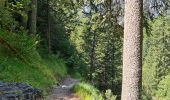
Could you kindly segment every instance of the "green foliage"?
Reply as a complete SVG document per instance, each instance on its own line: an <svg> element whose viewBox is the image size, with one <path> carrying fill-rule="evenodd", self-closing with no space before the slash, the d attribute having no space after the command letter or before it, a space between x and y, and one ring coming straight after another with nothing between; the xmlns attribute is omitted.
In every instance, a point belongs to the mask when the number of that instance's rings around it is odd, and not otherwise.
<svg viewBox="0 0 170 100"><path fill-rule="evenodd" d="M51 64L43 62L36 62L39 63L39 67L33 67L28 65L17 59L12 58L5 58L0 57L0 71L1 69L0 79L1 81L16 82L25 82L33 86L34 87L39 88L44 90L44 92L48 92L46 91L49 90L49 87L58 82L61 78L61 76L65 76L66 74L66 67L64 63L63 63L61 59L57 58L56 58L53 60L47 61L53 63Z"/></svg>
<svg viewBox="0 0 170 100"><path fill-rule="evenodd" d="M110 90L105 90L107 91L103 94L99 92L101 91L98 90L93 86L87 83L81 82L83 83L80 83L78 84L73 87L73 91L82 99L80 100L116 100L117 96L114 96L111 90L109 89Z"/></svg>
<svg viewBox="0 0 170 100"><path fill-rule="evenodd" d="M50 85L54 84L55 83L56 83L55 77L53 75L50 71L48 67L47 66L43 66L42 64L42 66L38 68L34 68L28 65L17 59L5 58L5 59L1 57L0 63L0 67L1 71L0 78L1 81L14 82L25 82L37 88L38 88L42 89L46 91Z"/></svg>
<svg viewBox="0 0 170 100"><path fill-rule="evenodd" d="M17 27L18 23L19 22L16 22L14 18L12 16L11 12L7 11L9 10L3 9L5 10L1 9L0 10L0 29L3 30L1 29L8 31L15 31L15 30L18 26Z"/></svg>
<svg viewBox="0 0 170 100"><path fill-rule="evenodd" d="M166 77L165 75L165 78L161 80L158 86L159 89L156 91L156 95L157 99L164 100L168 100L170 97L170 83L169 85L170 81L170 76L169 73Z"/></svg>
<svg viewBox="0 0 170 100"><path fill-rule="evenodd" d="M5 32L4 34L4 32L0 32L0 37L3 38L6 42L10 44L13 49L15 49L19 56L22 56L25 61L26 59L26 62L31 64L32 63L35 61L36 58L36 61L40 61L40 57L37 51L36 52L36 47L38 43L38 36L34 36L34 35L29 36L28 34L24 32L25 33L20 32L16 34L16 33ZM5 56L12 56L11 54L13 53L9 51L8 50L9 54L3 52L7 51L5 50L5 51L0 53L4 54L3 53L8 55ZM7 49L6 47L5 49Z"/></svg>
<svg viewBox="0 0 170 100"><path fill-rule="evenodd" d="M30 16L31 4L31 0L7 0L5 7L4 4L1 7L4 8L0 10L0 27L2 31L0 33L0 37L5 43L0 43L0 58L2 62L0 66L3 72L0 78L4 81L11 81L26 82L36 87L47 89L47 87L55 83L67 74L71 74L71 76L76 78L89 77L88 74L91 74L95 84L99 89L104 91L109 88L111 88L114 95L120 94L121 72L120 74L121 64L121 51L122 45L121 40L122 27L116 26L117 30L113 30L112 22L116 21L114 17L109 20L100 16L100 12L92 11L91 15L87 16L83 16L80 7L83 7L77 2L72 2L65 0L56 0L50 1L47 8L47 2L43 0L37 0L38 4L37 27L37 35L29 34L27 33L27 29L29 29L29 21L31 21ZM98 90L92 86L88 85L80 85L81 88L85 88L90 94L88 94L87 98L92 98L97 100L100 98L102 99ZM49 41L51 42L51 55L48 51ZM107 98L112 98L111 94L112 93L108 92L109 97ZM92 60L94 60L95 64L91 64ZM90 92L90 88L94 88L94 90ZM94 69L89 73L90 68ZM17 73L16 76L13 77L14 73ZM107 11L107 17L110 16ZM47 35L52 37L49 39ZM64 60L60 60L61 56ZM112 55L108 55L109 52ZM70 66L67 69L66 66ZM94 8L96 8L94 4ZM92 55L91 50L93 53Z"/></svg>
<svg viewBox="0 0 170 100"><path fill-rule="evenodd" d="M39 3L38 10L38 14L39 18L37 19L38 21L38 31L41 38L39 51L43 54L44 53L48 53L48 41L47 34L46 34L48 30L47 25L47 18L50 24L50 30L51 40L50 38L52 53L55 54L56 54L63 58L66 62L67 66L69 66L68 70L69 72L67 73L69 73L76 77L79 76L85 75L86 71L86 65L79 55L78 54L76 47L75 49L75 44L70 41L71 31L77 26L73 25L78 23L74 22L75 20L76 14L75 16L76 10L69 5L72 5L70 1L50 1L49 5L50 7L49 12L50 10L49 16L45 16L47 15L46 8L46 2L45 2L42 0L38 0L38 5ZM71 72L75 72L76 70L77 75Z"/></svg>
<svg viewBox="0 0 170 100"><path fill-rule="evenodd" d="M152 22L150 22L152 29L150 33L152 35L148 36L145 33L144 35L143 60L143 87L145 98L149 98L147 99L153 98L162 100L166 100L167 97L168 99L168 95L167 95L170 91L167 86L168 84L169 78L169 71L170 65L169 60L170 58L169 53L170 49L169 45L170 41L169 27L170 23L170 17L167 17L163 18L161 17L156 19Z"/></svg>
<svg viewBox="0 0 170 100"><path fill-rule="evenodd" d="M120 98L121 83L121 79L122 57L122 38L123 28L115 22L116 18L112 16L112 18L108 19L103 18L100 14L100 12L94 12L90 14L86 15L81 14L83 13L78 12L78 16L80 16L76 19L78 20L77 24L75 28L71 33L70 37L71 43L73 43L75 46L79 56L86 65L87 70L86 78L94 84L99 89L103 91L110 89L113 91L114 95L119 95Z"/></svg>
<svg viewBox="0 0 170 100"><path fill-rule="evenodd" d="M5 0L1 0L0 3L0 9L3 9L5 5Z"/></svg>
<svg viewBox="0 0 170 100"><path fill-rule="evenodd" d="M73 87L73 91L79 96L80 96L81 100L103 100L103 98L99 91L100 90L98 90L93 86L89 84L85 83L80 83L78 84Z"/></svg>
<svg viewBox="0 0 170 100"><path fill-rule="evenodd" d="M65 63L65 61L64 60L59 58L58 56L54 55L50 55L43 57L43 59L44 65L48 66L48 67L56 78L60 78L65 76L67 73L67 69Z"/></svg>
<svg viewBox="0 0 170 100"><path fill-rule="evenodd" d="M0 79L1 81L18 82L25 82L37 88L39 88L45 90L46 93L47 91L51 85L56 84L59 80L59 79L67 74L67 69L64 61L58 57L53 55L45 57L42 59L36 49L37 43L38 43L37 36L32 35L30 36L25 33L7 33L1 32L0 37L4 39L13 49L15 49L18 54L17 55L17 56L8 48L5 46L7 44L0 44L0 72ZM21 55L23 58L24 59L20 59ZM22 60L25 59L25 61ZM24 62L27 61L29 62Z"/></svg>
<svg viewBox="0 0 170 100"><path fill-rule="evenodd" d="M28 34L27 30L29 26L31 5L31 0L8 0L5 5L4 0L0 0L0 74L0 81L25 82L43 90L47 90L49 86L58 82L63 77L68 74L75 78L88 78L88 81L91 81L95 87L86 83L81 83L73 87L73 89L83 100L112 100L119 99L121 92L122 60L122 53L123 27L117 23L119 23L119 16L122 13L121 4L112 8L108 1L103 2L99 0L92 0L92 3L88 0L86 6L91 7L91 13L82 13L83 8L80 8L85 6L83 0L70 1L66 0L55 0L49 1L49 10L46 1L42 0L38 0L37 30L37 34ZM143 99L145 100L156 99L165 100L169 99L170 91L169 87L170 77L169 71L170 65L170 53L169 55L170 47L170 27L170 17L159 17L151 22L144 16L144 29L146 34L144 34L143 59ZM52 51L50 55L48 50L49 40L51 44ZM111 10L117 14L112 15ZM106 93L102 95L99 90ZM47 35L51 36L50 41Z"/></svg>
<svg viewBox="0 0 170 100"><path fill-rule="evenodd" d="M106 90L105 94L106 100L116 100L117 97L113 95L112 91L109 89L110 90Z"/></svg>

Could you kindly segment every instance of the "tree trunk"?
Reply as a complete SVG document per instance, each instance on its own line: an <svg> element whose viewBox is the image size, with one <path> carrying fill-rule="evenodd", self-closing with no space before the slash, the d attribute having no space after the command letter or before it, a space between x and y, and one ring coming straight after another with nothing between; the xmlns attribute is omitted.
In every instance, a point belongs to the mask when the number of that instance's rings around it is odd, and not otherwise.
<svg viewBox="0 0 170 100"><path fill-rule="evenodd" d="M50 25L50 9L49 0L47 0L47 36L48 40L47 38L48 44L48 53L51 54L52 53L51 46L51 38Z"/></svg>
<svg viewBox="0 0 170 100"><path fill-rule="evenodd" d="M95 58L96 48L96 33L94 30L92 33L93 35L92 46L90 60L90 65L91 67L90 72L91 70L90 75L91 73L90 77L90 81L93 81L93 75L91 75L95 72L96 68L96 64L95 60L96 56Z"/></svg>
<svg viewBox="0 0 170 100"><path fill-rule="evenodd" d="M124 20L125 24L124 25L124 38L123 57L123 76L122 89L122 93L121 100L140 100L141 83L142 71L142 18L143 0L125 0L125 16Z"/></svg>
<svg viewBox="0 0 170 100"><path fill-rule="evenodd" d="M31 34L35 34L36 33L36 29L37 17L37 0L32 0L31 10L32 8L31 14L31 18L30 22L29 31Z"/></svg>
<svg viewBox="0 0 170 100"><path fill-rule="evenodd" d="M0 9L3 9L5 5L5 0L0 0Z"/></svg>

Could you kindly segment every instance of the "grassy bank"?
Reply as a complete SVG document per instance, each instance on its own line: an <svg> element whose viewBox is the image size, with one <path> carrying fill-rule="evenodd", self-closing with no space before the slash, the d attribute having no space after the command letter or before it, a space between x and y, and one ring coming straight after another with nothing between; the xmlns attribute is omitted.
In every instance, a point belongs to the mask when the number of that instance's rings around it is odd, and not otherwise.
<svg viewBox="0 0 170 100"><path fill-rule="evenodd" d="M47 88L53 84L55 84L60 80L58 79L62 77L67 74L66 66L63 61L59 58L55 57L51 57L54 59L47 60L43 60L38 63L40 64L35 64L38 66L33 66L26 64L21 61L17 59L10 58L2 59L0 61L0 81L11 82L24 82L29 84L33 86L34 87L42 89L46 91L47 90L49 89Z"/></svg>
<svg viewBox="0 0 170 100"><path fill-rule="evenodd" d="M104 92L99 91L99 90L92 85L88 83L82 82L78 84L73 87L74 94L75 92L77 96L78 95L81 99L82 100L117 100L116 98L118 97L115 95L113 95L112 91L109 89Z"/></svg>
<svg viewBox="0 0 170 100"><path fill-rule="evenodd" d="M64 60L55 55L50 55L44 54L42 59L37 50L38 38L39 37L35 36L28 35L25 33L19 33L15 34L15 33L0 32L0 40L1 38L0 45L0 81L7 82L22 82L27 83L33 86L33 87L42 89L46 92L49 88L52 85L57 83L61 77L65 76L67 73L67 69Z"/></svg>
<svg viewBox="0 0 170 100"><path fill-rule="evenodd" d="M103 98L99 91L100 90L98 90L93 86L87 83L80 83L76 85L73 87L73 90L76 94L77 95L82 99L80 100L103 100Z"/></svg>

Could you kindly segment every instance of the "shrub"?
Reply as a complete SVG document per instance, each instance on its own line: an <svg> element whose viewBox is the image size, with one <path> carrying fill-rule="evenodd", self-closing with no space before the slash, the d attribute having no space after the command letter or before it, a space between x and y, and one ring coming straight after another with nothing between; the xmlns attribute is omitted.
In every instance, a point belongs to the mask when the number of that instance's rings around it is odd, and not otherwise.
<svg viewBox="0 0 170 100"><path fill-rule="evenodd" d="M117 97L113 95L111 90L109 89L107 90L106 90L105 94L106 100L116 100Z"/></svg>

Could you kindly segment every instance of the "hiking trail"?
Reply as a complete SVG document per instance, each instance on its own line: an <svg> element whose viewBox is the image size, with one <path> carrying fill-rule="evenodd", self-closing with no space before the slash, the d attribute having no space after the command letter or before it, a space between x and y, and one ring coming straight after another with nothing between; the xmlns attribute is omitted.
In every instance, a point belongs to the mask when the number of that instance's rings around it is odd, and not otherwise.
<svg viewBox="0 0 170 100"><path fill-rule="evenodd" d="M71 91L72 87L79 82L79 80L71 78L72 77L66 76L68 77L65 77L62 83L58 86L53 86L53 87L52 91L51 91L49 96L45 98L47 99L44 100L79 100L81 99L72 92L74 91Z"/></svg>

